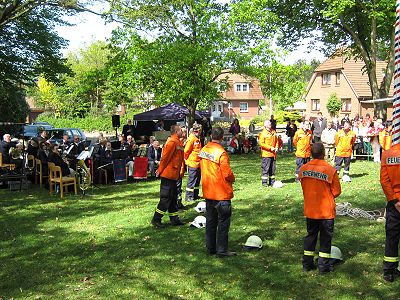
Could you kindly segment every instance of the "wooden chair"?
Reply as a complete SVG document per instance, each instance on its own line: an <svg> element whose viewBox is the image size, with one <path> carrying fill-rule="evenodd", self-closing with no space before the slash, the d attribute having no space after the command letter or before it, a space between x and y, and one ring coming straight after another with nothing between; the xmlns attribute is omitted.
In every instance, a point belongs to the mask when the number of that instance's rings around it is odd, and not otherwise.
<svg viewBox="0 0 400 300"><path fill-rule="evenodd" d="M99 175L100 179L99 177L101 183L104 184L104 182L105 180L105 182L106 186L108 183L108 173L106 169L105 168L101 168L100 170L99 168ZM104 177L104 181L103 180L103 176Z"/></svg>
<svg viewBox="0 0 400 300"><path fill-rule="evenodd" d="M35 183L36 185L39 177L39 179L40 189L42 186L44 177L45 179L49 178L49 174L44 174L43 170L43 166L41 160L36 158L35 161L36 168L35 173Z"/></svg>
<svg viewBox="0 0 400 300"><path fill-rule="evenodd" d="M9 164L3 163L3 155L4 154L0 153L0 168L6 168L10 170L14 170L15 168L15 164Z"/></svg>
<svg viewBox="0 0 400 300"><path fill-rule="evenodd" d="M35 169L36 165L35 157L32 155L27 155L27 163L28 169L33 170Z"/></svg>
<svg viewBox="0 0 400 300"><path fill-rule="evenodd" d="M63 177L62 174L61 167L57 166L53 163L48 163L49 167L49 174L50 192L48 193L52 194L54 189L53 187L57 184L59 184L60 188L60 194L62 199L64 196L64 188L66 193L67 187L73 184L74 188L75 196L77 193L77 183L76 178L75 176L71 177Z"/></svg>

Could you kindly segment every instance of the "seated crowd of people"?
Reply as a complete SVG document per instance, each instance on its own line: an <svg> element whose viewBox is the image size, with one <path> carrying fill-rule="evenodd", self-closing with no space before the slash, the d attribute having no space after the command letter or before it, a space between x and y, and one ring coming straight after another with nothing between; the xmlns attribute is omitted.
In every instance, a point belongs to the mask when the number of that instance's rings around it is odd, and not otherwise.
<svg viewBox="0 0 400 300"><path fill-rule="evenodd" d="M10 134L4 134L2 142L0 144L0 150L3 164L12 164L16 165L15 172L21 172L23 167L23 157L28 155L32 156L36 159L40 160L43 174L48 174L48 163L50 162L61 168L63 177L70 176L75 176L77 169L78 162L82 157L79 155L86 150L90 155L83 158L86 164L92 172L92 178L94 183L104 182L101 177L101 171L106 172L110 183L114 180L116 161L123 167L123 176L127 170L127 181L133 181L134 173L134 162L138 157L145 158L146 165L144 171L147 177L148 170L153 178L162 156L162 150L159 142L154 137L150 137L149 143L137 145L134 139L131 135L119 135L119 141L113 142L105 138L100 134L98 142L88 149L85 141L81 141L78 136L73 136L73 141L70 143L68 135L64 135L61 142L51 142L47 137L47 133L43 130L35 137L26 142L19 141L18 139L12 139ZM18 155L13 155L15 149L21 149Z"/></svg>

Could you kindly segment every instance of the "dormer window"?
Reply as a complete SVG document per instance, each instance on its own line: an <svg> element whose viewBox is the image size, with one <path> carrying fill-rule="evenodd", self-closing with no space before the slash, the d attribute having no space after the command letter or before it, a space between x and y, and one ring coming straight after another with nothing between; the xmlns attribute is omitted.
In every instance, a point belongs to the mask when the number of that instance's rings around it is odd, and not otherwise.
<svg viewBox="0 0 400 300"><path fill-rule="evenodd" d="M236 88L236 92L245 92L249 91L249 84L247 83L237 83L235 84Z"/></svg>

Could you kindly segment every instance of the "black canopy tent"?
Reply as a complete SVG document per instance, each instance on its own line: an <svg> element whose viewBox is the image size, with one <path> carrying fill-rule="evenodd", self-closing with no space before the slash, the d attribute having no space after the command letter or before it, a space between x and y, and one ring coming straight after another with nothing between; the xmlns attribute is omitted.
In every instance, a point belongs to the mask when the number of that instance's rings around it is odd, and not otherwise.
<svg viewBox="0 0 400 300"><path fill-rule="evenodd" d="M159 107L149 111L134 115L134 120L136 123L135 137L144 136L150 136L154 130L156 121L160 120L164 120L164 129L169 130L170 126L175 124L180 121L185 121L186 117L190 114L190 110L176 103L171 103L166 105ZM195 120L200 120L205 116L208 120L210 117L210 113L207 111L200 111L196 110L195 115Z"/></svg>

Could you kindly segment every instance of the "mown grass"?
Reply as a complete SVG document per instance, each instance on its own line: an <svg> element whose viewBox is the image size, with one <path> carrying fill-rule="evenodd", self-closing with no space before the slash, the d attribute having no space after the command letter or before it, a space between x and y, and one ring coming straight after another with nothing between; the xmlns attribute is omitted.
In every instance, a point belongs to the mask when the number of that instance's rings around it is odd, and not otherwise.
<svg viewBox="0 0 400 300"><path fill-rule="evenodd" d="M173 227L157 230L150 226L150 220L158 201L159 181L138 182L131 184L120 184L94 189L93 196L68 196L62 200L57 196L49 197L47 191L33 188L27 192L12 192L0 189L0 298L7 299L238 299L399 299L399 281L388 285L382 278L381 273L384 244L384 224L360 219L356 220L346 217L336 217L334 244L340 247L345 257L345 263L337 267L334 273L321 277L317 272L303 273L301 264L302 250L302 240L305 233L305 223L302 212L302 195L300 186L294 183L294 156L279 157L276 176L286 184L283 189L267 189L260 186L260 157L254 154L232 157L232 167L236 176L234 206L230 236L230 249L238 251L238 257L219 259L206 254L204 246L204 230L185 227ZM379 165L364 160L351 164L352 183L342 184L343 192L336 202L350 201L353 206L369 210L382 209L386 203L379 182ZM263 238L264 248L258 252L242 252L242 245L250 234L255 234ZM197 214L192 206L181 213L182 221L191 222Z"/></svg>

